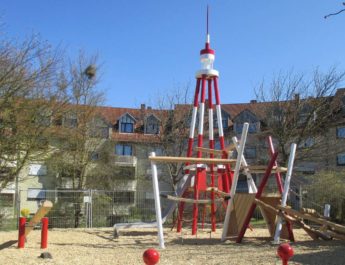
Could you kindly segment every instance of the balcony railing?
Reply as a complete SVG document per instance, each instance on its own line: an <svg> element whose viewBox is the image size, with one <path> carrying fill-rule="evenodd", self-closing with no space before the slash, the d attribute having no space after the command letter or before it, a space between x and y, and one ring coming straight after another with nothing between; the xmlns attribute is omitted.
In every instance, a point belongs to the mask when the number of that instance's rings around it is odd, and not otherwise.
<svg viewBox="0 0 345 265"><path fill-rule="evenodd" d="M120 156L116 155L115 158L115 163L116 165L131 166L136 166L137 162L137 158L134 156Z"/></svg>

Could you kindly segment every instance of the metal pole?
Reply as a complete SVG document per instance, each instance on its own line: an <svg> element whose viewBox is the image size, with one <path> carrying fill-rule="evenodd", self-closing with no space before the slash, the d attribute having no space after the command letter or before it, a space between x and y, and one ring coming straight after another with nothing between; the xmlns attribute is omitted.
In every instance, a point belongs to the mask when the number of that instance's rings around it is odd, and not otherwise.
<svg viewBox="0 0 345 265"><path fill-rule="evenodd" d="M284 184L284 188L282 196L282 200L281 204L284 208L286 206L287 198L289 191L290 186L290 182L292 174L293 167L296 150L297 145L294 142L292 145L291 143L290 154L288 164L287 174L286 175ZM282 228L282 219L280 215L278 215L275 233L274 240L273 242L278 245L280 241L280 235Z"/></svg>
<svg viewBox="0 0 345 265"><path fill-rule="evenodd" d="M24 217L20 217L19 219L18 236L18 248L24 248L25 242L25 232L26 218Z"/></svg>
<svg viewBox="0 0 345 265"><path fill-rule="evenodd" d="M163 250L165 247L164 242L164 238L162 220L161 210L159 188L158 180L157 167L154 161L151 161L152 179L153 184L153 188L155 203L156 217L158 232L159 245ZM155 156L155 152L153 152L149 155L154 156Z"/></svg>
<svg viewBox="0 0 345 265"><path fill-rule="evenodd" d="M48 232L48 217L43 217L41 221L42 222L41 233L41 249L43 249L47 248Z"/></svg>
<svg viewBox="0 0 345 265"><path fill-rule="evenodd" d="M91 188L90 193L90 220L91 228L93 228L93 191Z"/></svg>
<svg viewBox="0 0 345 265"><path fill-rule="evenodd" d="M240 141L240 146L238 152L237 159L235 167L235 171L233 181L230 192L230 199L227 206L225 219L224 222L221 240L224 241L227 235L229 223L230 221L230 216L231 210L233 206L234 197L236 192L237 184L239 175L240 165L241 167L242 157L243 155L246 142L249 125L249 123L244 123L243 125L243 129Z"/></svg>

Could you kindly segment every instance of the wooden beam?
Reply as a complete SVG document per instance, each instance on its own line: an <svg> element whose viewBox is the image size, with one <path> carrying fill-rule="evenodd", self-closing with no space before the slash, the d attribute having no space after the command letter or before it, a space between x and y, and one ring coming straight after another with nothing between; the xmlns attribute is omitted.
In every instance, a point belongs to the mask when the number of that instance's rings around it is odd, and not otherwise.
<svg viewBox="0 0 345 265"><path fill-rule="evenodd" d="M222 196L224 197L228 197L231 196L227 193L218 189L217 187L209 187L205 190L209 191L217 193L217 194Z"/></svg>
<svg viewBox="0 0 345 265"><path fill-rule="evenodd" d="M44 216L50 211L53 206L53 204L52 202L47 200L48 201L44 201L42 205L38 210L26 227L25 232L25 237L32 231L35 225L39 223Z"/></svg>
<svg viewBox="0 0 345 265"><path fill-rule="evenodd" d="M169 200L180 202L192 203L201 204L209 204L213 202L213 200L209 199L198 199L198 200L187 198L171 196L172 195L167 195L161 194L160 196ZM215 199L214 202L222 202L229 198L217 198L219 199Z"/></svg>
<svg viewBox="0 0 345 265"><path fill-rule="evenodd" d="M247 169L251 172L249 173L265 173L266 171L267 166L261 165L249 165L251 166L246 166L242 167L243 170ZM278 167L276 166L272 168L272 173L276 173L285 172L287 171L287 168L285 167Z"/></svg>
<svg viewBox="0 0 345 265"><path fill-rule="evenodd" d="M226 147L225 148L224 150L227 151L231 151L236 149L236 146L234 144L230 144Z"/></svg>
<svg viewBox="0 0 345 265"><path fill-rule="evenodd" d="M227 159L209 158L205 158L185 157L180 157L160 156L154 156L156 157L149 156L149 159L152 161L167 163L177 162L184 163L188 162L193 163L198 163L217 164L232 164L236 162L236 160L234 159Z"/></svg>
<svg viewBox="0 0 345 265"><path fill-rule="evenodd" d="M212 149L201 147L197 147L195 148L198 152L199 151L206 153L213 154L221 155L225 152L221 150Z"/></svg>
<svg viewBox="0 0 345 265"><path fill-rule="evenodd" d="M284 207L280 205L276 206L281 210L282 210L291 215L293 215L303 219L307 219L316 223L329 226L332 230L342 232L340 233L345 233L345 226L340 225L329 221L322 218L319 218L309 214L303 213L299 213L301 212L292 209L288 207Z"/></svg>

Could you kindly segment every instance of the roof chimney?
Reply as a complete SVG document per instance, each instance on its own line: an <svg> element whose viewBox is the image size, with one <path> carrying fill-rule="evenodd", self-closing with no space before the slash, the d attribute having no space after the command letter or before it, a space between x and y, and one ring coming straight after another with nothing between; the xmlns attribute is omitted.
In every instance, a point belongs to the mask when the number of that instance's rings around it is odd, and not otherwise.
<svg viewBox="0 0 345 265"><path fill-rule="evenodd" d="M299 101L300 100L300 96L299 93L295 93L297 94L294 94L294 97L295 101Z"/></svg>
<svg viewBox="0 0 345 265"><path fill-rule="evenodd" d="M152 108L153 107L149 106L148 105L147 110L152 110Z"/></svg>
<svg viewBox="0 0 345 265"><path fill-rule="evenodd" d="M146 105L145 104L141 104L140 108L141 110L145 110Z"/></svg>
<svg viewBox="0 0 345 265"><path fill-rule="evenodd" d="M257 103L257 100L250 100L250 104L251 102L252 104Z"/></svg>

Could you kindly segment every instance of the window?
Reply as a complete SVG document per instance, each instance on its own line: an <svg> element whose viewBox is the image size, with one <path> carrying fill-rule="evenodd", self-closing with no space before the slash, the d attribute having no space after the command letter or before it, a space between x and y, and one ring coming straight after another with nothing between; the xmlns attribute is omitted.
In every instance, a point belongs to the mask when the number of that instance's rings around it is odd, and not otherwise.
<svg viewBox="0 0 345 265"><path fill-rule="evenodd" d="M337 157L337 165L340 166L345 166L345 153L340 153L342 154L338 154Z"/></svg>
<svg viewBox="0 0 345 265"><path fill-rule="evenodd" d="M14 194L10 193L0 193L0 199L2 208L3 207L13 207L14 199Z"/></svg>
<svg viewBox="0 0 345 265"><path fill-rule="evenodd" d="M47 167L45 165L39 164L30 164L29 167L29 171L28 175L31 176L43 176L47 174Z"/></svg>
<svg viewBox="0 0 345 265"><path fill-rule="evenodd" d="M131 116L129 114L125 114L127 115L122 116L119 121L120 125L120 132L127 133L133 133L134 131L134 125L135 119Z"/></svg>
<svg viewBox="0 0 345 265"><path fill-rule="evenodd" d="M336 130L337 139L338 138L345 138L345 127L338 127Z"/></svg>
<svg viewBox="0 0 345 265"><path fill-rule="evenodd" d="M150 152L155 152L156 157L157 156L161 156L165 153L164 152L163 148L159 147L155 147L153 148L148 150L148 156L152 153Z"/></svg>
<svg viewBox="0 0 345 265"><path fill-rule="evenodd" d="M109 131L108 127L95 127L90 130L90 135L91 137L102 138L109 138Z"/></svg>
<svg viewBox="0 0 345 265"><path fill-rule="evenodd" d="M127 133L131 133L135 130L134 129L133 123L121 123L121 126L120 131L123 132Z"/></svg>
<svg viewBox="0 0 345 265"><path fill-rule="evenodd" d="M147 117L145 127L145 133L148 134L159 134L159 120L153 115L149 115L151 116Z"/></svg>
<svg viewBox="0 0 345 265"><path fill-rule="evenodd" d="M29 188L27 192L27 199L30 200L44 200L46 197L46 192L43 190L39 189Z"/></svg>
<svg viewBox="0 0 345 265"><path fill-rule="evenodd" d="M297 146L300 148L308 148L313 146L315 142L314 138L309 137L306 139L301 141L301 143Z"/></svg>
<svg viewBox="0 0 345 265"><path fill-rule="evenodd" d="M244 151L244 154L245 158L252 159L256 158L256 148L254 147L246 147Z"/></svg>
<svg viewBox="0 0 345 265"><path fill-rule="evenodd" d="M223 129L227 129L228 127L228 116L226 115L222 115L222 125ZM214 119L214 128L218 128L218 121L216 116Z"/></svg>
<svg viewBox="0 0 345 265"><path fill-rule="evenodd" d="M116 144L115 149L115 151L116 155L123 156L132 156L132 145L128 144Z"/></svg>
<svg viewBox="0 0 345 265"><path fill-rule="evenodd" d="M70 113L66 115L64 119L64 126L70 128L76 128L77 126L77 114L75 113Z"/></svg>
<svg viewBox="0 0 345 265"><path fill-rule="evenodd" d="M99 158L99 153L95 152L92 152L90 156L91 160L98 160Z"/></svg>
<svg viewBox="0 0 345 265"><path fill-rule="evenodd" d="M258 123L249 123L248 133L256 133L258 131L257 124ZM236 123L234 127L235 133L237 134L241 134L243 129L243 124Z"/></svg>

